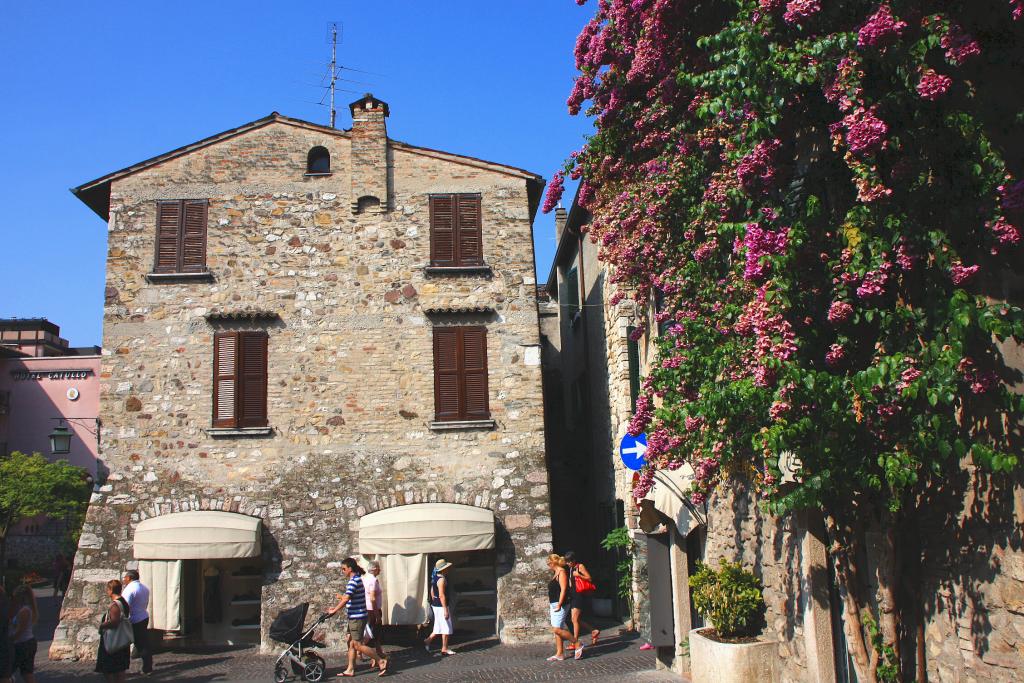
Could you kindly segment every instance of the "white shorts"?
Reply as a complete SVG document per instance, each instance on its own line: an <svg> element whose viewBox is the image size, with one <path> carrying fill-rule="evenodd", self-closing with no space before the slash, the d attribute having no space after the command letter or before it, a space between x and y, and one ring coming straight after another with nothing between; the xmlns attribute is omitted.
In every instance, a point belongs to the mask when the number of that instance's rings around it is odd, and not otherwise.
<svg viewBox="0 0 1024 683"><path fill-rule="evenodd" d="M445 608L441 606L431 606L434 621L433 626L432 635L451 635L453 631L452 619L444 617Z"/></svg>
<svg viewBox="0 0 1024 683"><path fill-rule="evenodd" d="M552 627L557 628L564 628L565 624L567 623L568 611L565 605L558 609L558 603L550 603L550 622Z"/></svg>

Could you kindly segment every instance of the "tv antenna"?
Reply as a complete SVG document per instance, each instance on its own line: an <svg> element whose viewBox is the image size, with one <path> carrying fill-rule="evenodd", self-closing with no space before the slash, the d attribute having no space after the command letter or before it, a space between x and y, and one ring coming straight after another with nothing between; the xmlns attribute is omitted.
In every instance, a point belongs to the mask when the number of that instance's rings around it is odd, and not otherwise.
<svg viewBox="0 0 1024 683"><path fill-rule="evenodd" d="M335 128L336 117L335 100L335 96L337 76L337 69L336 56L338 33L337 21L330 24L332 49L332 56L330 64L330 82L329 86L330 90L330 127Z"/></svg>

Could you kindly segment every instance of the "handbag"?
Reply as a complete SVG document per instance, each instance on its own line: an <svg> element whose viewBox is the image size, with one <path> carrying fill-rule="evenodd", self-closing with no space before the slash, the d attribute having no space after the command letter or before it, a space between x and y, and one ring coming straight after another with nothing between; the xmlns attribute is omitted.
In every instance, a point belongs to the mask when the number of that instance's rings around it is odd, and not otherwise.
<svg viewBox="0 0 1024 683"><path fill-rule="evenodd" d="M596 591L596 585L591 581L574 572L574 589L577 594L588 594Z"/></svg>
<svg viewBox="0 0 1024 683"><path fill-rule="evenodd" d="M126 614L123 607L120 603L115 601L121 611L121 618L117 627L104 630L102 635L104 649L110 654L118 653L133 644L134 640L134 636L131 623Z"/></svg>

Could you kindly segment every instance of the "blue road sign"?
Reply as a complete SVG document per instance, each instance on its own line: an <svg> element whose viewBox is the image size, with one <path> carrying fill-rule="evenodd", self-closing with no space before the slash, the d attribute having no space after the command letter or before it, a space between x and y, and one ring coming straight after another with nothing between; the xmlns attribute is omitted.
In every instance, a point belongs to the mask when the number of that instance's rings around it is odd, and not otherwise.
<svg viewBox="0 0 1024 683"><path fill-rule="evenodd" d="M646 462L647 439L646 434L641 434L635 437L627 433L620 442L620 457L625 467L631 470L640 470Z"/></svg>

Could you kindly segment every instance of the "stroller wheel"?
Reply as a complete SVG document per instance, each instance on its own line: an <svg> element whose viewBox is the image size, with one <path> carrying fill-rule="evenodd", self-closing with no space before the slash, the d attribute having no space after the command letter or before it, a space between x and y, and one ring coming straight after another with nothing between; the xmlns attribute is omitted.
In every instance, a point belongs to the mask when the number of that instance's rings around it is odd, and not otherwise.
<svg viewBox="0 0 1024 683"><path fill-rule="evenodd" d="M303 658L303 679L311 683L318 683L324 680L326 669L326 664L324 659L315 653L304 653Z"/></svg>
<svg viewBox="0 0 1024 683"><path fill-rule="evenodd" d="M288 680L290 677L284 663L279 661L275 666L274 677L275 683L283 683Z"/></svg>

